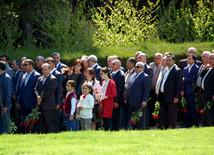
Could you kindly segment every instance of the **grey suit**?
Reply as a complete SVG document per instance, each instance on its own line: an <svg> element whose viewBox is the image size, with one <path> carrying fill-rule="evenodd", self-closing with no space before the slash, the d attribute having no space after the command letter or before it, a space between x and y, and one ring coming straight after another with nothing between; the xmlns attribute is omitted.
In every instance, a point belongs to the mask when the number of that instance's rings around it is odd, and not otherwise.
<svg viewBox="0 0 214 155"><path fill-rule="evenodd" d="M12 80L14 76L14 72L12 68L8 65L7 64L5 71L11 78Z"/></svg>
<svg viewBox="0 0 214 155"><path fill-rule="evenodd" d="M37 83L35 87L35 93L37 97L39 96L44 92L42 99L41 106L41 113L39 122L40 124L40 129L41 133L51 133L55 132L54 115L56 104L55 94L56 88L58 84L58 80L57 79L54 75L50 74L49 75L43 85L44 76L39 77Z"/></svg>

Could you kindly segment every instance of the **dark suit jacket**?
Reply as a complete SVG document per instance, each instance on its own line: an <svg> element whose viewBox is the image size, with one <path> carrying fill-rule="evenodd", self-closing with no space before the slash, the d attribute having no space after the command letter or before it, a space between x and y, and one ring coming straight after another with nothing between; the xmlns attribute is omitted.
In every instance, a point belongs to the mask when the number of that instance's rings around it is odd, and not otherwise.
<svg viewBox="0 0 214 155"><path fill-rule="evenodd" d="M34 70L28 81L26 87L25 84L25 79L27 74L25 74L23 75L21 81L22 79L22 83L19 96L17 100L17 103L20 104L21 109L22 108L26 107L27 108L35 108L35 106L37 103L37 98L34 92L34 88L36 84L38 79L38 78L42 75L37 72L35 71Z"/></svg>
<svg viewBox="0 0 214 155"><path fill-rule="evenodd" d="M151 82L153 78L153 71L151 67L149 65L145 64L144 71L148 76L149 74L150 80Z"/></svg>
<svg viewBox="0 0 214 155"><path fill-rule="evenodd" d="M204 83L204 96L207 98L211 98L214 94L214 66L205 78Z"/></svg>
<svg viewBox="0 0 214 155"><path fill-rule="evenodd" d="M56 102L55 96L55 92L57 87L58 81L56 77L54 75L50 74L49 75L43 85L42 85L44 78L44 76L39 77L34 90L35 92L36 97L40 96L42 93L43 91L44 93L42 99L41 105L41 109L44 110L55 110Z"/></svg>
<svg viewBox="0 0 214 155"><path fill-rule="evenodd" d="M14 72L12 68L8 65L7 64L5 71L11 78L12 80L14 76Z"/></svg>
<svg viewBox="0 0 214 155"><path fill-rule="evenodd" d="M21 78L23 74L21 69L19 69L14 77L12 87L13 85L12 91L12 95L15 95L13 94L17 95L18 88L19 86L20 78Z"/></svg>
<svg viewBox="0 0 214 155"><path fill-rule="evenodd" d="M187 59L183 59L179 61L178 67L183 71L184 69L187 65ZM196 65L200 67L201 66L202 62L198 60L196 60Z"/></svg>
<svg viewBox="0 0 214 155"><path fill-rule="evenodd" d="M182 89L182 81L183 81L182 79L183 77L181 69L179 68L175 65L171 70L170 73L169 73L164 85L164 93L162 97L160 94L160 92L158 96L158 101L165 100L163 101L168 102L172 103L175 97L176 98L180 98L180 93ZM161 85L160 86L161 88Z"/></svg>
<svg viewBox="0 0 214 155"><path fill-rule="evenodd" d="M123 71L119 70L112 78L114 81L116 85L117 95L114 99L114 103L115 102L121 105L123 101L123 95L124 87L125 79Z"/></svg>
<svg viewBox="0 0 214 155"><path fill-rule="evenodd" d="M61 72L61 70L63 67L67 67L68 66L64 64L60 62L60 63L56 69L57 71Z"/></svg>
<svg viewBox="0 0 214 155"><path fill-rule="evenodd" d="M63 76L59 71L55 70L54 70L52 74L57 78L58 82L58 83L55 94L56 100L56 104L62 105L61 104L61 100L62 90Z"/></svg>
<svg viewBox="0 0 214 155"><path fill-rule="evenodd" d="M183 83L182 91L183 91L187 94L193 95L194 94L193 90L196 83L197 74L199 69L199 67L195 64L194 64L191 69L190 73L188 73L189 67L185 67L183 73L184 80Z"/></svg>
<svg viewBox="0 0 214 155"><path fill-rule="evenodd" d="M206 70L206 66L203 64L202 64L199 69L197 74L196 81L196 83L199 77L199 75L202 79L201 73L202 73ZM199 89L200 91L201 89L201 87L198 87L196 84L193 91L195 92L193 93L197 93ZM202 81L201 80L201 82L202 82Z"/></svg>
<svg viewBox="0 0 214 155"><path fill-rule="evenodd" d="M95 76L98 81L100 81L100 85L102 82L102 78L101 80L100 74L101 66L98 64L93 68L95 72Z"/></svg>
<svg viewBox="0 0 214 155"><path fill-rule="evenodd" d="M151 82L150 78L145 72L141 73L133 83L129 85L129 87L127 91L125 99L128 100L129 105L132 107L142 107L142 103L143 101L147 102L148 98L149 98ZM135 74L134 77L136 74L135 72Z"/></svg>

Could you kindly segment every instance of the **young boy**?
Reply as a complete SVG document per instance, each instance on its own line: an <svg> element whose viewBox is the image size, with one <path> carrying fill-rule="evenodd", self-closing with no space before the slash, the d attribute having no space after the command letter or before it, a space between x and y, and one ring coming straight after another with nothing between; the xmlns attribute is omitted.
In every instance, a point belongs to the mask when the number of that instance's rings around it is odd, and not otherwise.
<svg viewBox="0 0 214 155"><path fill-rule="evenodd" d="M66 88L67 92L65 100L65 109L66 125L67 131L68 131L72 130L73 126L76 113L77 109L77 97L74 91L75 85L76 87L76 82L73 80L69 80L68 82L67 80Z"/></svg>

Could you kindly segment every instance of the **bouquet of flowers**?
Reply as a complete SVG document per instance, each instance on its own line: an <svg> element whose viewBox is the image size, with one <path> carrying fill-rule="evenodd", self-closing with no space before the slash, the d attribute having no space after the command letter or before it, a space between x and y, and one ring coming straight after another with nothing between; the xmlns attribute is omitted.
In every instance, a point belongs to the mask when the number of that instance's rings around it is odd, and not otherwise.
<svg viewBox="0 0 214 155"><path fill-rule="evenodd" d="M207 108L210 110L213 105L214 101L214 100L208 102L207 103L203 110L200 111L200 112L202 115Z"/></svg>
<svg viewBox="0 0 214 155"><path fill-rule="evenodd" d="M182 104L182 111L183 109L184 113L188 113L188 110L187 112L186 107L188 104L185 98L183 96L180 103Z"/></svg>
<svg viewBox="0 0 214 155"><path fill-rule="evenodd" d="M154 112L152 114L154 119L158 119L158 115L160 110L161 110L160 105L161 104L157 101L156 100Z"/></svg>
<svg viewBox="0 0 214 155"><path fill-rule="evenodd" d="M141 117L143 116L143 112L142 111L143 107L141 107L138 111L131 113L133 114L130 121L132 124L132 125L136 125L136 122L139 122ZM146 101L148 102L151 98L150 98Z"/></svg>
<svg viewBox="0 0 214 155"><path fill-rule="evenodd" d="M40 113L41 115L40 109L40 105L37 105L36 108L32 109L31 113L26 117L24 122L23 125L25 125L26 129L28 126L31 131L33 127L33 123L34 124L38 121L39 117ZM43 98L44 92L42 92L40 97Z"/></svg>

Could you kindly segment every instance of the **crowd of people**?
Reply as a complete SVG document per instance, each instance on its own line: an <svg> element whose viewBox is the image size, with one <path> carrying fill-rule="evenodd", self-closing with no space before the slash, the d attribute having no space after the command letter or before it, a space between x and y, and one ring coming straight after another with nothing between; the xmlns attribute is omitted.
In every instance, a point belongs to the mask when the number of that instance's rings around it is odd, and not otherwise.
<svg viewBox="0 0 214 155"><path fill-rule="evenodd" d="M8 55L1 55L0 68L0 134L7 133L11 133L11 125L8 131L8 118L14 121L17 127L17 133L27 133L31 132L42 133L56 133L65 130L71 131L86 130L99 130L102 126L105 131L118 131L122 128L126 130L133 129L144 130L156 125L156 121L152 114L155 108L155 103L158 101L160 105L158 124L158 129L176 128L177 118L177 110L180 105L181 98L185 98L186 102L185 109L183 127L198 126L198 117L197 110L205 110L200 115L202 126L214 126L214 106L207 108L207 103L214 100L214 52L204 51L201 55L202 62L196 59L196 48L190 47L187 51L187 58L180 60L178 65L175 64L175 57L172 53L168 52L164 54L156 53L154 57L154 62L148 63L146 54L140 51L136 52L135 56L128 58L126 64L126 69L121 66L121 62L119 57L115 55L107 57L107 67L101 67L98 63L96 55L84 56L80 59L76 59L71 67L60 62L60 53L53 53L52 56L45 59L43 56L38 56L35 61L22 56L21 60L15 59L10 62ZM34 108L40 107L39 119L32 118L33 126L29 128L25 121ZM132 123L130 122L133 112L139 111L141 108L143 114L138 122ZM11 63L11 68L8 64Z"/></svg>

